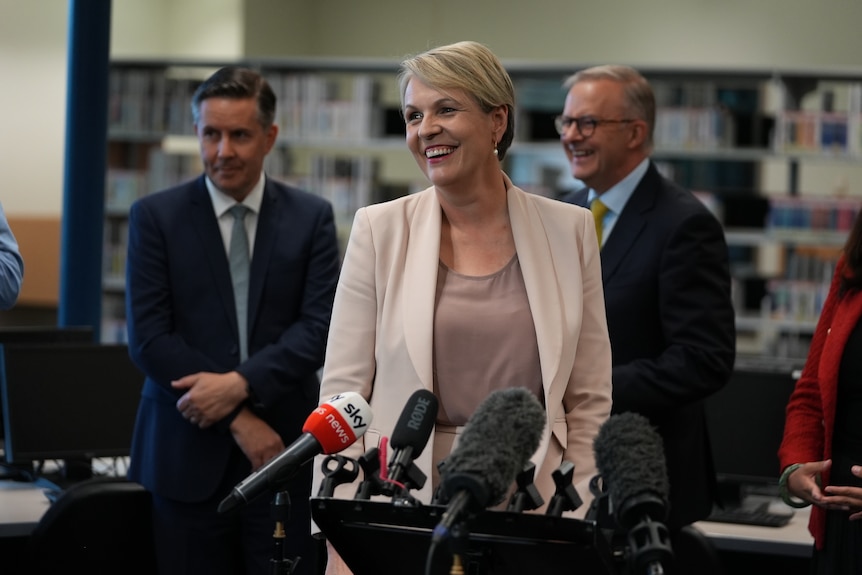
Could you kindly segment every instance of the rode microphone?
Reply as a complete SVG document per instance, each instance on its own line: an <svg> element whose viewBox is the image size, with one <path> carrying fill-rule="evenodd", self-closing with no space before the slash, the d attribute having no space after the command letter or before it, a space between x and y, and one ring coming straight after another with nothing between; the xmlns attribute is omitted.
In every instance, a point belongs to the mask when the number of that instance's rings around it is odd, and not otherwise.
<svg viewBox="0 0 862 575"><path fill-rule="evenodd" d="M660 436L644 416L630 412L610 416L601 427L594 441L595 461L608 496L610 510L618 526L626 531L631 559L637 572L643 570L648 573L662 573L664 563L672 557L668 529L663 523L667 518L669 484L662 441Z"/></svg>
<svg viewBox="0 0 862 575"><path fill-rule="evenodd" d="M347 392L333 396L316 408L305 421L301 436L275 457L234 487L231 493L219 504L218 513L224 513L252 500L267 491L277 489L286 482L306 463L319 454L331 454L336 453L348 447L364 434L372 420L372 413L368 404L362 396L355 392Z"/></svg>
<svg viewBox="0 0 862 575"><path fill-rule="evenodd" d="M434 545L449 537L452 527L466 514L502 502L510 486L525 466L538 447L545 424L545 411L535 396L525 388L510 388L492 392L478 407L464 428L457 446L441 464L441 499L448 499L448 506L433 533L432 541Z"/></svg>
<svg viewBox="0 0 862 575"><path fill-rule="evenodd" d="M426 389L421 389L414 392L408 400L396 424L389 443L394 450L385 479L387 491L391 494L399 487L422 489L427 477L413 462L422 452L427 444L434 427L438 410L438 400L432 392Z"/></svg>

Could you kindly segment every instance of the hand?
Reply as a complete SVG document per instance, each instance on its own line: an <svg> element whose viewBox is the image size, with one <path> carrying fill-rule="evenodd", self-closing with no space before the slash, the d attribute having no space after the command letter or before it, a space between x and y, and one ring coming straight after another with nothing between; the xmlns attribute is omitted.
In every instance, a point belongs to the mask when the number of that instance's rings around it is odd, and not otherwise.
<svg viewBox="0 0 862 575"><path fill-rule="evenodd" d="M831 485L824 488L824 491L833 505L838 505L842 509L851 511L850 520L855 520L862 519L862 487L844 486ZM862 466L854 464L851 468L851 473L856 477L862 478Z"/></svg>
<svg viewBox="0 0 862 575"><path fill-rule="evenodd" d="M326 541L327 553L327 564L326 566L325 575L352 575L352 572L328 540Z"/></svg>
<svg viewBox="0 0 862 575"><path fill-rule="evenodd" d="M220 374L208 372L201 372L189 375L172 382L173 389L187 390L176 403L177 409L191 424L196 425L203 429L209 427L229 414L244 400L248 397L247 382L244 377L237 372L233 371L228 373Z"/></svg>
<svg viewBox="0 0 862 575"><path fill-rule="evenodd" d="M831 464L831 460L805 463L788 476L787 481L787 489L790 495L816 505L821 505L823 501L824 497L820 487L821 480L820 479L822 472L830 468Z"/></svg>
<svg viewBox="0 0 862 575"><path fill-rule="evenodd" d="M243 408L237 415L231 423L230 430L237 444L251 463L252 470L256 470L283 451L285 447L279 435L264 421L255 415L247 408Z"/></svg>

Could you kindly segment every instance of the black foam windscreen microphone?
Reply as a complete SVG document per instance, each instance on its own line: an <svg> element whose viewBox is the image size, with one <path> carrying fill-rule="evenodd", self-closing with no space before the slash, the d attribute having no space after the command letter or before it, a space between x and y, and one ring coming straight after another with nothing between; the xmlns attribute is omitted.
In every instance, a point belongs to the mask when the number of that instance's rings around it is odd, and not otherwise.
<svg viewBox="0 0 862 575"><path fill-rule="evenodd" d="M644 569L651 573L663 573L662 564L672 557L669 534L664 522L667 516L669 484L662 441L658 433L644 416L633 413L623 413L610 416L601 427L594 441L594 451L597 468L605 485L610 502L611 513L620 527L626 529L631 559L637 570Z"/></svg>
<svg viewBox="0 0 862 575"><path fill-rule="evenodd" d="M441 492L449 500L447 509L435 530L432 540L438 541L447 537L453 525L468 511L482 509L501 502L505 497L509 487L537 449L545 426L545 411L535 396L525 388L510 388L492 392L478 407L464 428L457 446L441 465Z"/></svg>
<svg viewBox="0 0 862 575"><path fill-rule="evenodd" d="M414 461L422 452L427 444L434 427L438 410L438 399L430 390L421 389L414 392L408 400L394 428L389 444L394 450L388 469L387 478L391 484L400 484L410 477L410 471ZM417 478L406 480L410 487L422 488L422 485L415 485ZM424 476L419 480L424 484Z"/></svg>
<svg viewBox="0 0 862 575"><path fill-rule="evenodd" d="M646 515L655 521L665 522L667 514L669 485L662 441L658 433L644 416L630 412L612 415L603 423L594 441L594 451L597 468L607 488L615 518L621 527L629 528Z"/></svg>

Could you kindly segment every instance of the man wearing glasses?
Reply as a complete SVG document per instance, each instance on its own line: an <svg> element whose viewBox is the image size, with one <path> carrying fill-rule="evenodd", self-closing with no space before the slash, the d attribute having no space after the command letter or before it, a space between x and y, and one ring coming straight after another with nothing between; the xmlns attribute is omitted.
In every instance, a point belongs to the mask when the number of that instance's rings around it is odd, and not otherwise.
<svg viewBox="0 0 862 575"><path fill-rule="evenodd" d="M650 157L655 119L655 97L649 84L637 71L625 66L599 66L578 72L566 80L567 93L563 114L556 118L556 126L574 177L588 186L564 196L563 200L592 209L599 234L606 309L613 356L613 413L636 412L648 417L663 438L670 488L670 504L668 526L673 531L708 516L717 497L714 472L702 401L728 382L735 358L735 326L730 294L728 252L721 224L694 195L660 175Z"/></svg>

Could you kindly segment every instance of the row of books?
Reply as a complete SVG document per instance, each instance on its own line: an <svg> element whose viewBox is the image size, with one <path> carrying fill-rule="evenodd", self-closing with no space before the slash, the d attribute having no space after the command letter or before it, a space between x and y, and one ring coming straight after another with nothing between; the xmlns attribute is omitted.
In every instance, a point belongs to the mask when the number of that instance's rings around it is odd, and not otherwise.
<svg viewBox="0 0 862 575"><path fill-rule="evenodd" d="M766 226L770 231L801 230L835 233L846 233L850 230L862 204L859 199L826 197L822 198L793 196L775 196L770 198Z"/></svg>
<svg viewBox="0 0 862 575"><path fill-rule="evenodd" d="M770 317L776 319L813 323L817 321L828 293L836 264L841 251L833 247L796 246L788 249L785 261L783 277L767 281L767 291L769 295Z"/></svg>
<svg viewBox="0 0 862 575"><path fill-rule="evenodd" d="M309 139L344 139L357 140L375 137L383 132L383 113L379 101L379 86L376 78L369 74L356 74L348 77L319 74L305 74L274 72L263 72L277 97L275 120L283 137ZM113 68L110 75L108 116L109 128L114 134L192 134L194 122L191 109L192 95L207 74L196 77L187 75L177 76L169 74L169 69L131 68Z"/></svg>
<svg viewBox="0 0 862 575"><path fill-rule="evenodd" d="M360 140L379 137L384 133L384 112L380 102L380 80L372 74L355 74L348 76L335 74L275 72L264 72L277 97L276 120L282 136L289 139L316 140ZM202 78L169 75L165 69L131 68L114 68L110 75L109 126L114 133L191 134L193 123L190 106L193 93ZM677 149L682 148L708 149L733 146L735 129L732 114L706 97L687 97L682 101L699 105L661 106L657 109L655 138L658 146ZM543 83L531 88L545 90L551 95L556 107L562 106L561 88ZM538 99L529 97L531 85L527 82L523 88L527 102ZM679 97L670 100L677 103Z"/></svg>
<svg viewBox="0 0 862 575"><path fill-rule="evenodd" d="M718 106L708 108L659 108L656 112L656 121L654 133L655 146L666 149L706 149L731 148L735 140L735 124L733 116L725 109Z"/></svg>
<svg viewBox="0 0 862 575"><path fill-rule="evenodd" d="M811 153L832 156L862 157L862 84L852 82L842 89L837 99L835 91L823 88L812 93L806 109L794 110L784 110L777 115L774 142L775 150L780 153Z"/></svg>
<svg viewBox="0 0 862 575"><path fill-rule="evenodd" d="M103 276L103 288L109 291L122 291L125 281L126 262L127 256L128 224L127 220L107 220L104 226L103 258L102 262Z"/></svg>
<svg viewBox="0 0 862 575"><path fill-rule="evenodd" d="M110 130L134 133L150 133L193 134L193 120L190 106L192 95L201 81L190 77L169 77L164 69L132 68L114 68L109 75L108 124Z"/></svg>
<svg viewBox="0 0 862 575"><path fill-rule="evenodd" d="M862 115L838 112L794 111L781 113L778 117L776 125L775 148L778 153L811 153L836 156L862 157Z"/></svg>
<svg viewBox="0 0 862 575"><path fill-rule="evenodd" d="M379 137L383 131L383 114L379 99L379 86L375 77L368 74L355 74L346 81L335 76L318 74L275 73L266 75L277 96L277 122L283 135L289 139L332 140L344 139L357 140Z"/></svg>
<svg viewBox="0 0 862 575"><path fill-rule="evenodd" d="M106 178L106 211L110 214L121 215L127 213L133 202L144 195L170 187L199 176L204 171L200 158L196 154L166 152L163 148L153 147L148 154L147 167L140 169L127 169L113 168L109 169ZM267 173L284 181L283 175L292 173L292 158L289 148L278 147L273 149L266 158L264 167Z"/></svg>
<svg viewBox="0 0 862 575"><path fill-rule="evenodd" d="M820 282L782 281L774 280L768 283L768 291L770 295L771 309L771 314L772 319L790 320L798 322L816 322L819 316L829 290L829 284Z"/></svg>

